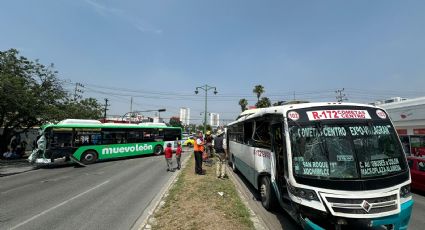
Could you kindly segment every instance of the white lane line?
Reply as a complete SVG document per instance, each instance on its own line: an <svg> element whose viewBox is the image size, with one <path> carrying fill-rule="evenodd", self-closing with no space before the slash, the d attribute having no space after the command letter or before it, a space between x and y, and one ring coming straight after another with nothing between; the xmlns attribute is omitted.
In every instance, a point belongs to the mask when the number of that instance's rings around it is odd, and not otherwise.
<svg viewBox="0 0 425 230"><path fill-rule="evenodd" d="M16 229L22 226L39 217L57 208L66 204L71 201L80 197L102 186L110 182L108 179L107 181L106 181L79 194L67 200L60 203L59 204L44 211L26 220L11 228L9 229L11 230Z"/></svg>

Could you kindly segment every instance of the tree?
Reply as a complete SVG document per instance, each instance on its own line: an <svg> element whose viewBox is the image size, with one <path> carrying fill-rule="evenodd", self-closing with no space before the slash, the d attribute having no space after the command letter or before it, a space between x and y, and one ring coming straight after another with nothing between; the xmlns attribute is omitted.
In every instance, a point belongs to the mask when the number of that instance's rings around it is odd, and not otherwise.
<svg viewBox="0 0 425 230"><path fill-rule="evenodd" d="M182 127L182 125L179 117L176 117L174 116L170 118L169 124L173 127Z"/></svg>
<svg viewBox="0 0 425 230"><path fill-rule="evenodd" d="M269 107L271 106L271 102L269 98L267 97L263 97L256 103L256 107L259 108L264 108Z"/></svg>
<svg viewBox="0 0 425 230"><path fill-rule="evenodd" d="M257 104L260 100L261 95L265 92L265 91L264 87L261 85L256 85L253 90L253 93L256 94L257 98Z"/></svg>
<svg viewBox="0 0 425 230"><path fill-rule="evenodd" d="M32 61L22 56L18 57L18 51L14 49L4 51L0 51L0 126L4 128L0 138L0 152L6 151L8 142L12 136L27 131L30 127L38 126L51 120L52 117L56 117L61 113L57 106L63 103L66 96L66 93L62 87L60 82L56 76L57 72L53 70L53 64L47 67L39 63L38 60Z"/></svg>
<svg viewBox="0 0 425 230"><path fill-rule="evenodd" d="M12 136L28 131L31 128L50 122L55 122L67 118L97 119L99 116L99 110L100 106L96 99L90 98L77 102L72 100L65 90L61 87L62 83L57 76L58 72L54 70L53 64L46 66L39 63L38 60L32 61L23 56L19 56L19 52L15 49L11 49L6 51L0 51L0 127L4 128L0 136L0 153L5 152Z"/></svg>
<svg viewBox="0 0 425 230"><path fill-rule="evenodd" d="M102 118L103 108L103 107L96 99L92 98L87 98L80 101L76 101L68 99L67 97L67 101L63 103L65 104L60 105L62 113L60 115L58 120L61 120L69 118L78 119L98 119Z"/></svg>
<svg viewBox="0 0 425 230"><path fill-rule="evenodd" d="M247 109L248 101L244 98L239 100L239 105L241 106L241 110L242 112L246 110Z"/></svg>

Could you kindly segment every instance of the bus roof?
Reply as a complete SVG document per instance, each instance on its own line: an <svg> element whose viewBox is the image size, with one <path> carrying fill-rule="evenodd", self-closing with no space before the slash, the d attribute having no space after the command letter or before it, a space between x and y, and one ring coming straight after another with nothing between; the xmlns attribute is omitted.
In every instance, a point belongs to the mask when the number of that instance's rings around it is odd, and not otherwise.
<svg viewBox="0 0 425 230"><path fill-rule="evenodd" d="M309 103L291 104L278 106L274 106L265 108L261 108L246 110L239 115L235 121L228 124L228 126L232 125L241 121L253 118L262 116L266 114L281 114L286 117L286 114L289 110L309 108L315 107L328 106L357 106L375 108L381 108L377 106L366 104L357 103L337 102L316 102L314 103Z"/></svg>
<svg viewBox="0 0 425 230"><path fill-rule="evenodd" d="M56 128L132 128L136 129L143 128L149 128L170 129L182 129L179 127L170 127L162 125L157 124L153 124L151 123L146 125L142 123L138 124L133 124L113 123L102 123L98 124L88 123L74 123L70 124L64 123L59 123L57 124L49 124L44 127L44 129L51 127Z"/></svg>

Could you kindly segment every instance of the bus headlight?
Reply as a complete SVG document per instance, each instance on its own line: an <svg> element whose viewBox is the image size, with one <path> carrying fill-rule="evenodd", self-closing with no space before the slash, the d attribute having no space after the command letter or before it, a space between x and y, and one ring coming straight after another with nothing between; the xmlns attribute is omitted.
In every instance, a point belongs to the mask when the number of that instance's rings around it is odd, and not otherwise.
<svg viewBox="0 0 425 230"><path fill-rule="evenodd" d="M313 190L301 188L295 187L289 184L288 183L288 188L289 192L295 196L299 197L300 198L308 200L312 200L319 201L319 199L315 191Z"/></svg>
<svg viewBox="0 0 425 230"><path fill-rule="evenodd" d="M406 198L412 195L411 194L410 184L409 184L407 185L406 185L400 188L400 197L402 198Z"/></svg>

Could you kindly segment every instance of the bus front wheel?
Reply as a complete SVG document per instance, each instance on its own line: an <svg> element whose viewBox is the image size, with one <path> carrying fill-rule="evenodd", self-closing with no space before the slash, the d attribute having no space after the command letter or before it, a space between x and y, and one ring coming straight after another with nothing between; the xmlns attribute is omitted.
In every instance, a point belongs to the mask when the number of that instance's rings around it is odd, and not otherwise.
<svg viewBox="0 0 425 230"><path fill-rule="evenodd" d="M95 162L96 162L96 161L98 157L97 158L97 153L94 151L91 150L84 152L82 156L81 157L81 162L84 164L91 164Z"/></svg>
<svg viewBox="0 0 425 230"><path fill-rule="evenodd" d="M157 155L161 155L163 151L163 147L160 145L156 145L154 149L154 154Z"/></svg>
<svg viewBox="0 0 425 230"><path fill-rule="evenodd" d="M261 197L261 202L263 207L268 210L272 210L275 208L277 201L269 176L262 176L261 179L259 188Z"/></svg>

